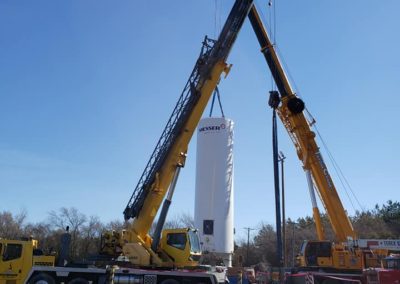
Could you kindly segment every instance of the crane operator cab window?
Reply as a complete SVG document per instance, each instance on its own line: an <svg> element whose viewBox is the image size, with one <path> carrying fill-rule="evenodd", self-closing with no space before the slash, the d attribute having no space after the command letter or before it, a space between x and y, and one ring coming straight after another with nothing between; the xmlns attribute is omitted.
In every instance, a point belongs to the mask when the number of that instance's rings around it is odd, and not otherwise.
<svg viewBox="0 0 400 284"><path fill-rule="evenodd" d="M168 245L181 250L185 250L187 242L189 240L190 252L195 253L200 253L201 251L199 236L198 237L197 231L193 230L188 230L186 234L186 232L175 233L171 233L167 234L167 245Z"/></svg>
<svg viewBox="0 0 400 284"><path fill-rule="evenodd" d="M167 244L178 249L183 250L185 249L187 240L186 235L185 233L171 233L167 235Z"/></svg>
<svg viewBox="0 0 400 284"><path fill-rule="evenodd" d="M190 240L191 252L200 253L201 251L199 236L198 237L197 231L190 230L189 232L188 230L189 240Z"/></svg>
<svg viewBox="0 0 400 284"><path fill-rule="evenodd" d="M7 244L4 249L4 251L2 255L2 260L4 261L8 261L20 258L22 254L22 245L20 244Z"/></svg>
<svg viewBox="0 0 400 284"><path fill-rule="evenodd" d="M325 242L323 241L319 242L308 242L305 248L305 254L308 266L315 266L319 265L318 260L319 256L320 257L328 258L331 257L331 249L332 245L331 242Z"/></svg>

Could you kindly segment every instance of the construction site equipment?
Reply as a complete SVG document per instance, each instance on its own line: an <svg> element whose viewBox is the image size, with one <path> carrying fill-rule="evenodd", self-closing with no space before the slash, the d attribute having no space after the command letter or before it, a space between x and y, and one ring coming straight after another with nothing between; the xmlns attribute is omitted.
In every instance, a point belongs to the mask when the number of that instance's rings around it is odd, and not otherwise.
<svg viewBox="0 0 400 284"><path fill-rule="evenodd" d="M107 245L108 251L114 247L114 256L118 256L122 250L124 256L128 257L131 263L141 266L175 267L196 266L201 255L200 250L194 250L193 246L184 250L178 248L193 245L191 241L198 238L194 231L188 229L186 233L171 230L166 233L161 232L171 200L180 169L184 167L188 145L211 96L218 84L222 73L228 74L230 66L225 62L252 5L252 0L237 0L232 9L217 41L205 38L202 51L175 107L142 175L124 211L125 220L134 219L128 229L110 240ZM161 204L167 193L153 239L149 232ZM160 243L159 236L163 235Z"/></svg>
<svg viewBox="0 0 400 284"><path fill-rule="evenodd" d="M298 157L302 163L308 181L313 207L313 214L316 225L318 240L314 241L305 241L300 251L299 266L305 269L327 270L332 271L361 273L363 268L379 264L379 258L388 254L388 250L383 250L370 247L359 247L357 235L343 206L315 139L315 134L311 129L311 124L304 115L305 105L293 90L273 45L255 7L251 8L249 18L261 47L261 51L265 58L278 90L270 93L275 96L279 93L276 109L278 115L289 135L296 149ZM314 188L317 190L325 209L335 236L335 241L326 240L315 197Z"/></svg>
<svg viewBox="0 0 400 284"><path fill-rule="evenodd" d="M303 112L305 108L304 103L293 91L273 46L255 8L250 0L236 0L217 41L205 37L200 55L168 122L146 167L124 211L125 220L134 219L127 231L117 232L110 232L105 235L102 252L114 258L125 256L135 268L120 268L111 266L100 268L54 267L54 256L41 255L34 240L17 241L0 239L0 284L41 283L109 283L216 283L215 275L208 273L182 270L176 270L175 267L196 266L201 253L198 244L198 237L195 229L162 230L180 170L184 165L189 142L211 95L219 82L222 73L228 74L230 67L226 61L238 33L245 19L248 15L279 92L280 100L277 113L293 141L309 182L310 193L314 197L314 185L317 190L325 207L335 234L335 242L325 240L323 229L315 199L313 197L313 209L317 230L318 240L304 243L300 256L300 265L306 269L331 269L337 271L354 271L361 272L362 268L368 267L367 254L375 255L372 249L361 248L357 244L357 235L344 209L315 140L315 135ZM154 239L148 233L165 196L166 196Z"/></svg>
<svg viewBox="0 0 400 284"><path fill-rule="evenodd" d="M168 270L137 269L124 267L105 266L102 268L97 268L93 266L61 266L55 266L55 255L45 255L38 247L38 242L32 239L20 240L14 240L0 239L0 284L21 283L37 283L45 284L66 283L77 284L96 283L100 284L105 283L177 283L185 282L190 283L217 283L216 274L202 271Z"/></svg>
<svg viewBox="0 0 400 284"><path fill-rule="evenodd" d="M201 255L199 239L196 230L189 228L184 229L162 230L171 201L180 170L184 166L189 143L208 102L219 82L222 73L228 74L230 67L226 62L227 58L239 32L253 4L253 0L236 0L220 34L218 40L204 39L200 55L158 142L124 211L125 220L133 219L127 230L120 232L107 232L103 237L101 253L114 260L122 256L130 262L133 267L167 269L161 272L156 270L112 270L112 278L115 283L213 283L217 280L213 274L176 271L175 268L196 267ZM35 283L44 282L48 283L63 282L73 283L104 282L107 278L105 269L97 269L61 267L54 267L54 257L48 259L49 266L34 265L40 263L32 254L34 242L24 242L13 244L13 241L2 241L3 257L0 261L0 283ZM148 233L164 199L164 202L153 239ZM13 251L13 258L8 257Z"/></svg>
<svg viewBox="0 0 400 284"><path fill-rule="evenodd" d="M373 284L395 284L400 282L400 254L391 254L387 257L381 260L381 268L370 268L365 270L363 274L364 278L364 283Z"/></svg>

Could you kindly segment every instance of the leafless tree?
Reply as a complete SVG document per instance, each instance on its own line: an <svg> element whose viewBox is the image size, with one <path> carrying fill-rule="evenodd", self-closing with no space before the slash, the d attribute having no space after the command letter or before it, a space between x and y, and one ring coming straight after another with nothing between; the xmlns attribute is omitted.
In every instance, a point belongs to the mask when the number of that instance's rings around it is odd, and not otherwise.
<svg viewBox="0 0 400 284"><path fill-rule="evenodd" d="M12 239L24 237L24 234L23 227L27 214L25 210L24 210L19 213L15 215L8 211L0 212L0 237Z"/></svg>
<svg viewBox="0 0 400 284"><path fill-rule="evenodd" d="M128 222L122 222L119 220L114 220L107 223L107 224L103 226L104 228L104 230L111 230L120 231L124 229L127 229L128 225Z"/></svg>
<svg viewBox="0 0 400 284"><path fill-rule="evenodd" d="M77 257L79 254L78 247L79 249L79 239L83 229L83 226L87 220L87 217L83 214L79 212L76 208L72 207L71 208L61 207L58 212L54 211L49 212L49 222L55 229L64 230L68 225L71 235L71 241L70 248L72 257Z"/></svg>
<svg viewBox="0 0 400 284"><path fill-rule="evenodd" d="M164 226L164 228L194 228L195 226L193 217L188 213L181 213L181 214L173 216L172 215L169 219L168 217L167 220Z"/></svg>
<svg viewBox="0 0 400 284"><path fill-rule="evenodd" d="M101 234L103 230L103 224L102 224L97 216L90 216L88 221L83 225L81 233L80 250L80 254L85 257L89 255L97 252L100 238L101 238Z"/></svg>

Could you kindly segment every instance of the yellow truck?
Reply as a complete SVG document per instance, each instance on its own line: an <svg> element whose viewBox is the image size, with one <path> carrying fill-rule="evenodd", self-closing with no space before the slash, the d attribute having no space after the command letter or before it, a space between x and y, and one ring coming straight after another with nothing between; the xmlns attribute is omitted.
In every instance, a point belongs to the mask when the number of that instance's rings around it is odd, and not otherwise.
<svg viewBox="0 0 400 284"><path fill-rule="evenodd" d="M105 283L137 283L158 283L162 284L191 283L208 283L213 284L218 282L216 274L203 270L166 269L162 270L147 268L131 268L127 262L127 267L122 266L105 266L101 268L93 266L55 266L55 255L46 255L39 249L37 240L30 239L20 240L14 240L0 239L0 284L20 284L24 283L35 284L53 284L57 283L80 284L96 283L100 284Z"/></svg>
<svg viewBox="0 0 400 284"><path fill-rule="evenodd" d="M42 266L53 267L55 263L55 256L43 255L42 251L38 248L38 244L37 240L30 239L22 240L14 240L0 239L0 251L1 255L0 266L0 284L7 283L23 283L33 266Z"/></svg>

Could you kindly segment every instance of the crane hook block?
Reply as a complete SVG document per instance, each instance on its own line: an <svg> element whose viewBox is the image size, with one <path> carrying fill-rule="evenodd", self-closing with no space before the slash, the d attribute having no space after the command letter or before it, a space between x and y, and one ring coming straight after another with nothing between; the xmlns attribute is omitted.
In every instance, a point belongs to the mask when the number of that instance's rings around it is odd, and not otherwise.
<svg viewBox="0 0 400 284"><path fill-rule="evenodd" d="M295 114L299 114L300 113L305 109L305 105L303 101L299 98L295 97L292 98L291 97L287 103L287 106L291 113Z"/></svg>
<svg viewBox="0 0 400 284"><path fill-rule="evenodd" d="M280 97L278 91L269 91L270 95L268 103L271 108L275 109L279 106L280 102Z"/></svg>

